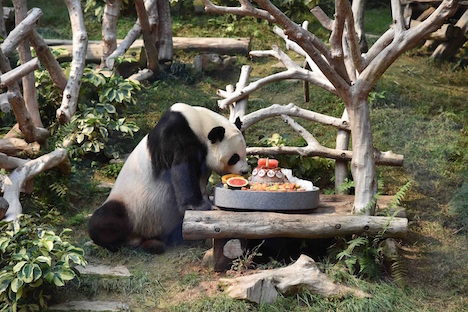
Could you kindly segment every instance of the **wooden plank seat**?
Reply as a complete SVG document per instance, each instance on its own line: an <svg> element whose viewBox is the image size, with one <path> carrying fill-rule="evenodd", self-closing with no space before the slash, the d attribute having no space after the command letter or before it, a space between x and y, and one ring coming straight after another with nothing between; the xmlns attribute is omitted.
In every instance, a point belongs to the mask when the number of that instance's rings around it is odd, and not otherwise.
<svg viewBox="0 0 468 312"><path fill-rule="evenodd" d="M319 207L304 213L297 213L219 210L203 211L186 211L183 223L183 237L187 240L214 238L214 255L215 269L222 270L228 262L223 251L225 244L231 239L257 239L282 237L283 238L325 238L345 236L366 233L374 236L384 232L381 237L403 238L407 235L408 222L404 210L398 212L387 210L393 196L383 196L379 198L375 216L369 216L352 214L353 196L345 195L320 195Z"/></svg>

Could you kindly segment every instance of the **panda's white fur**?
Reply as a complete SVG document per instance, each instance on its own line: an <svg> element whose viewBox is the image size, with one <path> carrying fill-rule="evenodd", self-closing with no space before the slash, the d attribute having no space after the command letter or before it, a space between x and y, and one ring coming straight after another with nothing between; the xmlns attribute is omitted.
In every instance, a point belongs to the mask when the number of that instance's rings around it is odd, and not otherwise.
<svg viewBox="0 0 468 312"><path fill-rule="evenodd" d="M179 103L174 105L162 117L150 134L146 135L129 156L117 178L109 196L105 202L91 217L88 228L90 236L96 243L111 250L115 250L122 245L138 246L150 252L163 252L165 243L171 240L173 235L180 235L180 228L185 210L190 209L206 210L212 207L206 195L207 180L212 170L220 174L229 173L245 174L248 170L245 141L239 129L225 118L209 109Z"/></svg>

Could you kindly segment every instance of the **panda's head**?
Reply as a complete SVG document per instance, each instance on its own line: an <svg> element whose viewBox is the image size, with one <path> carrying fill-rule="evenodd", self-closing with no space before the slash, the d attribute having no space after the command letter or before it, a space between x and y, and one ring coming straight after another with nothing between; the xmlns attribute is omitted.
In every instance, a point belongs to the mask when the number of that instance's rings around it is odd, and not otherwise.
<svg viewBox="0 0 468 312"><path fill-rule="evenodd" d="M248 172L249 168L246 158L246 144L243 136L239 129L238 129L232 124L228 124L226 125L213 127L208 134L209 145L207 150L207 166L212 170L219 174L234 173L244 175Z"/></svg>
<svg viewBox="0 0 468 312"><path fill-rule="evenodd" d="M241 125L239 120L234 124L224 117L206 108L193 106L181 103L177 103L171 107L171 111L179 112L183 114L193 131L206 147L206 163L208 168L220 174L230 173L245 174L250 170L246 160L246 144L243 135L239 129Z"/></svg>

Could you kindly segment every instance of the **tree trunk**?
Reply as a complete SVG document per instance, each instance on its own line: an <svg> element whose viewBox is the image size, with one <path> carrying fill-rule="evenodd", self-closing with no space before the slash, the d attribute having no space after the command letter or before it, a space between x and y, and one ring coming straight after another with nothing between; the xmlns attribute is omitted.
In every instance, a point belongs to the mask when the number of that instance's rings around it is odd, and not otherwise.
<svg viewBox="0 0 468 312"><path fill-rule="evenodd" d="M32 122L34 126L43 128L42 122L40 116L37 98L37 94L35 84L35 78L34 73L31 73L22 78L23 84L23 95L26 107L31 117ZM15 11L15 22L18 26L27 16L27 0L14 0L13 3ZM32 59L29 40L25 38L19 45L18 47L21 63L24 64Z"/></svg>
<svg viewBox="0 0 468 312"><path fill-rule="evenodd" d="M88 39L83 17L80 0L65 0L69 12L73 35L73 56L69 78L63 94L61 106L57 111L57 117L60 123L64 124L69 122L76 111L79 92L81 81L85 66L86 55Z"/></svg>
<svg viewBox="0 0 468 312"><path fill-rule="evenodd" d="M352 144L353 156L351 162L351 170L355 184L355 193L354 212L370 215L374 214L375 204L375 196L377 192L377 180L374 156L374 150L369 109L366 96L360 94L352 99L353 103L351 106L347 106L349 118L352 129L351 133L352 139Z"/></svg>
<svg viewBox="0 0 468 312"><path fill-rule="evenodd" d="M122 0L107 0L104 11L102 23L102 28L103 48L101 62L101 67L105 67L105 63L109 55L114 52L117 47L117 37L116 32L118 19L122 3Z"/></svg>
<svg viewBox="0 0 468 312"><path fill-rule="evenodd" d="M348 160L336 159L335 164L335 194L343 194L347 193L340 188L342 184L348 176ZM336 149L341 150L348 150L349 148L350 132L342 129L338 129L337 134L336 145ZM347 110L345 109L342 116L342 121L348 123L348 117Z"/></svg>
<svg viewBox="0 0 468 312"><path fill-rule="evenodd" d="M144 42L145 46L145 50L147 58L147 67L154 72L152 73L158 74L159 72L158 52L155 43L154 36L152 35L151 28L149 23L148 16L143 0L135 0L135 4L140 23L141 28Z"/></svg>
<svg viewBox="0 0 468 312"><path fill-rule="evenodd" d="M0 0L0 35L2 38L6 38L7 35L6 28L3 11L3 5L2 0Z"/></svg>
<svg viewBox="0 0 468 312"><path fill-rule="evenodd" d="M158 49L159 53L159 62L161 63L172 62L173 58L173 51L172 28L172 21L170 11L170 5L168 0L157 0L157 9L159 17L159 23L156 36L156 45Z"/></svg>

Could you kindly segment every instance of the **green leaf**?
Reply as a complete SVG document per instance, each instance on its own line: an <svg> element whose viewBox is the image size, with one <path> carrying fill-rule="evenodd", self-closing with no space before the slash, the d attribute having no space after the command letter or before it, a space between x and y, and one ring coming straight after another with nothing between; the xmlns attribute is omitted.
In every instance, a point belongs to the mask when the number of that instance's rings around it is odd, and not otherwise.
<svg viewBox="0 0 468 312"><path fill-rule="evenodd" d="M42 270L39 265L35 264L33 264L33 281L37 281L42 275Z"/></svg>
<svg viewBox="0 0 468 312"><path fill-rule="evenodd" d="M119 127L119 129L121 132L128 133L130 129L125 125L123 125Z"/></svg>
<svg viewBox="0 0 468 312"><path fill-rule="evenodd" d="M111 102L113 102L116 96L116 91L112 89L110 89L109 93L107 95L108 100Z"/></svg>
<svg viewBox="0 0 468 312"><path fill-rule="evenodd" d="M123 99L124 99L124 95L122 91L119 90L115 92L115 100L120 103L122 103Z"/></svg>
<svg viewBox="0 0 468 312"><path fill-rule="evenodd" d="M3 253L5 253L6 249L8 246L10 242L10 238L6 237L1 237L0 240L0 251Z"/></svg>
<svg viewBox="0 0 468 312"><path fill-rule="evenodd" d="M116 109L115 108L112 104L107 103L103 105L105 106L104 107L109 114L113 114L116 113Z"/></svg>
<svg viewBox="0 0 468 312"><path fill-rule="evenodd" d="M64 281L67 281L71 280L75 277L75 273L70 269L64 269L63 271L59 273L60 278Z"/></svg>
<svg viewBox="0 0 468 312"><path fill-rule="evenodd" d="M53 278L53 282L56 286L61 287L65 285L63 281L59 275L57 274L55 274Z"/></svg>
<svg viewBox="0 0 468 312"><path fill-rule="evenodd" d="M94 131L94 127L92 126L89 126L85 127L82 131L82 132L84 135L88 135L88 136Z"/></svg>
<svg viewBox="0 0 468 312"><path fill-rule="evenodd" d="M32 282L34 277L33 274L33 264L29 263L22 268L21 273L23 282L28 283Z"/></svg>
<svg viewBox="0 0 468 312"><path fill-rule="evenodd" d="M0 294L1 294L7 290L10 285L11 281L12 283L13 277L11 276L7 276L1 279L0 280Z"/></svg>
<svg viewBox="0 0 468 312"><path fill-rule="evenodd" d="M44 239L43 244L49 252L53 250L54 245L53 241L49 240L45 240Z"/></svg>
<svg viewBox="0 0 468 312"><path fill-rule="evenodd" d="M76 142L79 144L83 142L85 137L84 134L80 133L76 136Z"/></svg>
<svg viewBox="0 0 468 312"><path fill-rule="evenodd" d="M11 285L11 291L15 293L17 293L19 288L21 288L23 285L23 281L21 279L17 278L16 278L12 280Z"/></svg>
<svg viewBox="0 0 468 312"><path fill-rule="evenodd" d="M16 273L20 271L27 262L28 261L21 261L17 263L13 268L13 272Z"/></svg>
<svg viewBox="0 0 468 312"><path fill-rule="evenodd" d="M51 266L51 257L43 256L38 256L35 260L38 262L45 263L49 264L47 265L50 266Z"/></svg>
<svg viewBox="0 0 468 312"><path fill-rule="evenodd" d="M29 285L30 287L35 288L40 287L43 283L44 279L38 279L37 281L30 284Z"/></svg>
<svg viewBox="0 0 468 312"><path fill-rule="evenodd" d="M100 133L103 138L107 138L108 136L108 130L104 127L100 126L102 127L99 127L99 129Z"/></svg>

